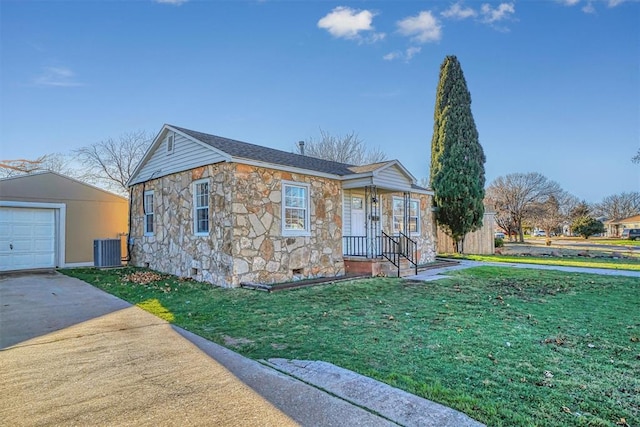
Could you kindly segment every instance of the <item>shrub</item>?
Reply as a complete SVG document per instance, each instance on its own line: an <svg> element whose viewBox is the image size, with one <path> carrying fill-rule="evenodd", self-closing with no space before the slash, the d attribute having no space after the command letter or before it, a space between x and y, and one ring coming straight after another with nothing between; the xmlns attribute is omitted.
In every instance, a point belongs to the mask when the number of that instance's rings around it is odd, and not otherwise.
<svg viewBox="0 0 640 427"><path fill-rule="evenodd" d="M494 239L494 244L496 248L503 247L504 245L504 239L498 237Z"/></svg>

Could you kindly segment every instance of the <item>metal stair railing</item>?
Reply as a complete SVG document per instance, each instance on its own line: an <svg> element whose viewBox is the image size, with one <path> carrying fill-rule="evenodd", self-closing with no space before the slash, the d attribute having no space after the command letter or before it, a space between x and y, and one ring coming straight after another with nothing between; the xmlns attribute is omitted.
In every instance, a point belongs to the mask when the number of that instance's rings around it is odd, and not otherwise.
<svg viewBox="0 0 640 427"><path fill-rule="evenodd" d="M385 258L395 266L397 267L398 273L398 277L400 277L400 252L399 254L400 245L398 241L393 237L388 235L382 230L382 256Z"/></svg>
<svg viewBox="0 0 640 427"><path fill-rule="evenodd" d="M398 240L399 244L400 251L400 255L407 259L413 266L416 276L418 273L418 267L417 242L413 240L402 232L399 232Z"/></svg>

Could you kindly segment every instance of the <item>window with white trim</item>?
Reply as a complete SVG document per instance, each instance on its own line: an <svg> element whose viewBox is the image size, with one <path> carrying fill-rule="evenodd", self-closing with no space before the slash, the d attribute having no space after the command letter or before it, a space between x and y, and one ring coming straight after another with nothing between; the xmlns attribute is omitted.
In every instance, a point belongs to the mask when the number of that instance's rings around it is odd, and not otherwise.
<svg viewBox="0 0 640 427"><path fill-rule="evenodd" d="M167 150L167 154L170 154L174 152L175 145L174 142L174 135L167 135L167 137L165 138Z"/></svg>
<svg viewBox="0 0 640 427"><path fill-rule="evenodd" d="M400 197L393 197L392 203L393 205L393 233L396 234L400 232L407 233L404 229L404 199ZM419 234L420 230L420 219L419 200L415 199L410 199L409 204L409 211L407 228L410 234Z"/></svg>
<svg viewBox="0 0 640 427"><path fill-rule="evenodd" d="M420 230L420 223L419 218L420 220L419 200L411 199L409 202L409 208L408 227L410 234L419 234Z"/></svg>
<svg viewBox="0 0 640 427"><path fill-rule="evenodd" d="M194 220L194 233L197 235L208 235L209 231L209 184L208 179L194 181L193 185L194 203L193 201L194 210L193 214Z"/></svg>
<svg viewBox="0 0 640 427"><path fill-rule="evenodd" d="M143 202L144 218L144 235L153 235L154 231L154 194L153 190L144 192Z"/></svg>
<svg viewBox="0 0 640 427"><path fill-rule="evenodd" d="M305 184L289 182L282 182L282 229L283 235L308 235L310 231L309 204L309 185Z"/></svg>

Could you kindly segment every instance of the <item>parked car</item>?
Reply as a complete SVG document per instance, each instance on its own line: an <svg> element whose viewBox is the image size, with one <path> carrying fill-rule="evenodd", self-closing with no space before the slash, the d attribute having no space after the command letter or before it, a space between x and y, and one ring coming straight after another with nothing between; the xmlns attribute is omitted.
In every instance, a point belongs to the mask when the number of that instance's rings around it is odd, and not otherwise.
<svg viewBox="0 0 640 427"><path fill-rule="evenodd" d="M546 232L543 230L535 230L533 234L534 237L544 237L546 236Z"/></svg>
<svg viewBox="0 0 640 427"><path fill-rule="evenodd" d="M640 240L640 229L624 229L622 232L622 237L623 239L636 240L636 239Z"/></svg>
<svg viewBox="0 0 640 427"><path fill-rule="evenodd" d="M495 232L495 238L503 239L504 241L505 237L505 233L501 232Z"/></svg>

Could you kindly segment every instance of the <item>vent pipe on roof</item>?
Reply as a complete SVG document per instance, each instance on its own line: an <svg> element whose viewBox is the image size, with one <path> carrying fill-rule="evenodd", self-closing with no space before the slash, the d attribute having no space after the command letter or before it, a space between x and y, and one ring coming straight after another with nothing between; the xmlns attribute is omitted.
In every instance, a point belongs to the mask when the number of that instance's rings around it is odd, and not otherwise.
<svg viewBox="0 0 640 427"><path fill-rule="evenodd" d="M299 148L299 152L301 155L305 155L304 149L305 143L304 141L300 141L298 142Z"/></svg>

